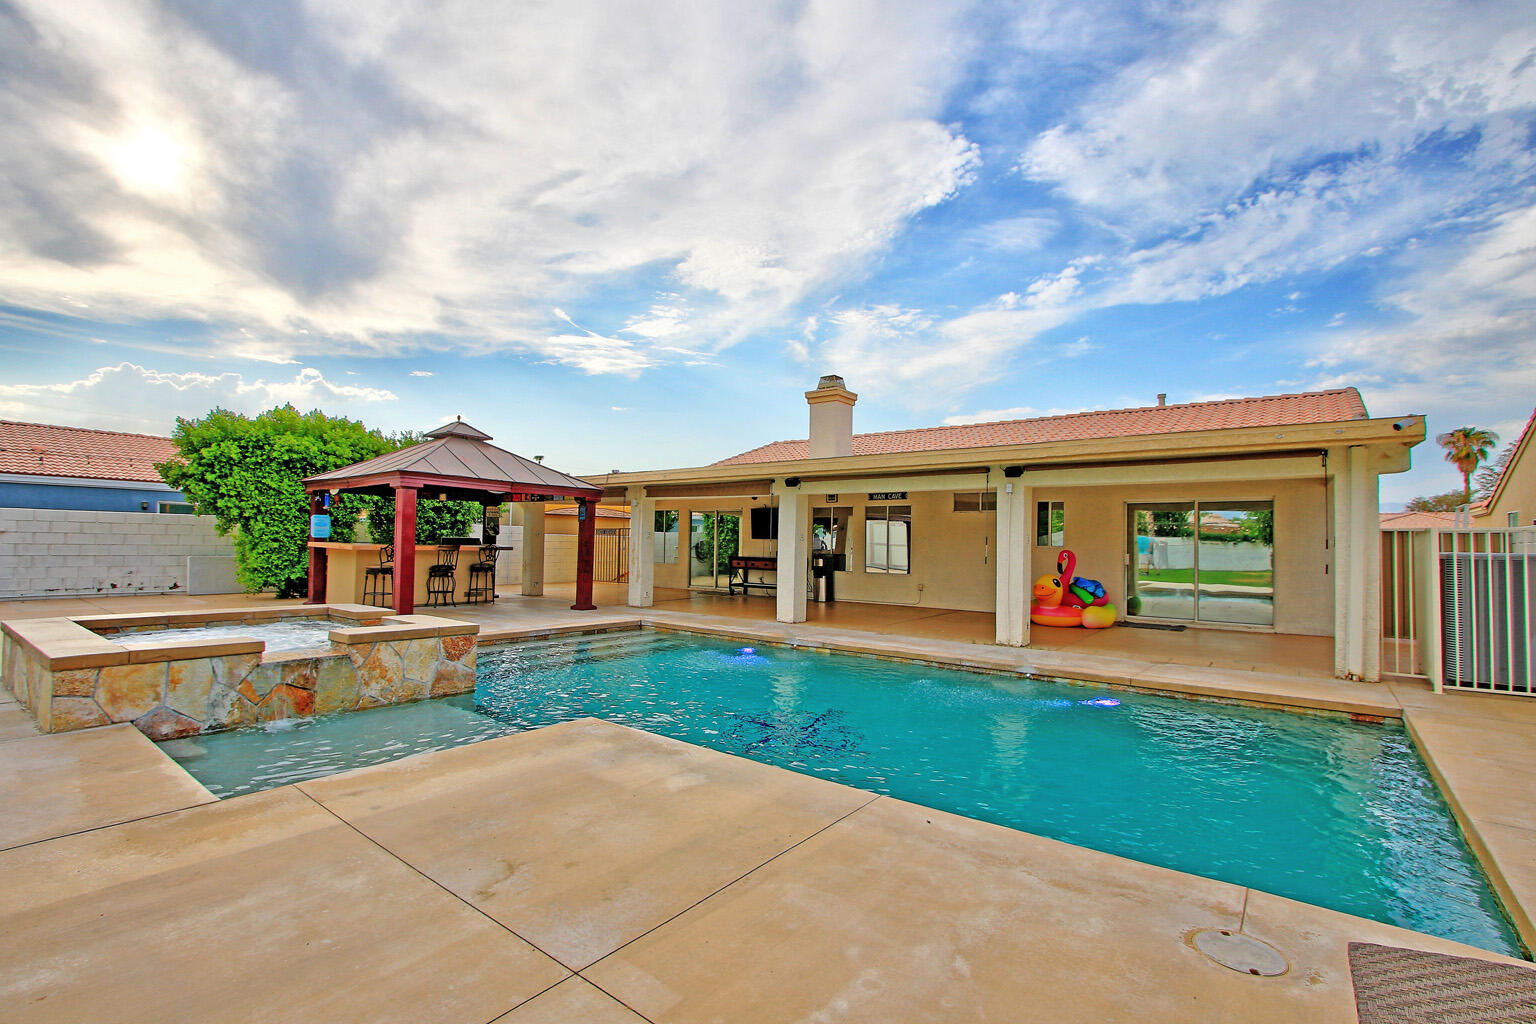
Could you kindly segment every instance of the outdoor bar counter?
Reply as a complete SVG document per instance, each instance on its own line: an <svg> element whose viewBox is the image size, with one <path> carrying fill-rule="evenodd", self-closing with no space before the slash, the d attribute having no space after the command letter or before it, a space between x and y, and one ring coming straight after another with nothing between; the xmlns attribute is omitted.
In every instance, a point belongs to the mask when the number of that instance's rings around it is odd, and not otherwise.
<svg viewBox="0 0 1536 1024"><path fill-rule="evenodd" d="M327 553L326 603L364 604L365 568L379 566L379 551L383 545L368 543L341 543L326 541L309 541L310 548L325 549ZM416 552L415 606L420 609L426 609L428 596L427 587L428 569L437 561L439 544L417 544ZM459 604L466 604L469 585L469 566L479 558L479 548L466 545L461 548L455 578L453 601ZM505 557L507 552L503 550L500 554Z"/></svg>

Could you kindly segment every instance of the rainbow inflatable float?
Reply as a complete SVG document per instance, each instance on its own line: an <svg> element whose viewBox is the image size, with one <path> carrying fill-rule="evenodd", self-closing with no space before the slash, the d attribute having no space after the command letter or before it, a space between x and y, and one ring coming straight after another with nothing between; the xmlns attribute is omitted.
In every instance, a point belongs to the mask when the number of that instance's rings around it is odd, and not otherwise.
<svg viewBox="0 0 1536 1024"><path fill-rule="evenodd" d="M1034 584L1030 618L1033 623L1046 626L1081 627L1093 629L1106 628L1115 624L1116 613L1102 584L1097 581L1074 576L1076 561L1074 552L1063 548L1058 557L1057 574L1039 577Z"/></svg>

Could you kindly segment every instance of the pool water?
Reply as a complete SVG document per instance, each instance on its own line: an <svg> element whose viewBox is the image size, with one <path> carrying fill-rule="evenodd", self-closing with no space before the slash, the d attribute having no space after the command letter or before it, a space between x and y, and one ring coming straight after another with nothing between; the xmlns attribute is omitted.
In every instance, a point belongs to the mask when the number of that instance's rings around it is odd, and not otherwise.
<svg viewBox="0 0 1536 1024"><path fill-rule="evenodd" d="M287 651L330 647L329 632L352 624L323 619L289 619L249 624L230 624L131 631L103 634L104 638L122 645L128 645L188 640L207 641L222 641L237 638L246 638L264 641L268 652Z"/></svg>
<svg viewBox="0 0 1536 1024"><path fill-rule="evenodd" d="M755 648L679 635L642 632L528 643L479 651L476 695L316 720L284 734L256 731L196 738L194 758L167 749L214 792L228 795L512 731L594 716L895 797L1127 857L1255 888L1516 956L1520 947L1402 727L1192 701L769 647Z"/></svg>

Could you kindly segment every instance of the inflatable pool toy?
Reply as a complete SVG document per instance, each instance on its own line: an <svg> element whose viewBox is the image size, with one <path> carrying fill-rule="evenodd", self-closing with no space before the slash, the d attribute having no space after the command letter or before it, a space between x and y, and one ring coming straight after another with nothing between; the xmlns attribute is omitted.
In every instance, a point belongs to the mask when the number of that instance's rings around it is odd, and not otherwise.
<svg viewBox="0 0 1536 1024"><path fill-rule="evenodd" d="M1075 553L1063 548L1058 557L1057 574L1039 577L1034 583L1030 617L1032 622L1041 625L1069 627L1078 626L1095 629L1111 627L1115 621L1115 611L1101 582L1073 575L1076 565Z"/></svg>

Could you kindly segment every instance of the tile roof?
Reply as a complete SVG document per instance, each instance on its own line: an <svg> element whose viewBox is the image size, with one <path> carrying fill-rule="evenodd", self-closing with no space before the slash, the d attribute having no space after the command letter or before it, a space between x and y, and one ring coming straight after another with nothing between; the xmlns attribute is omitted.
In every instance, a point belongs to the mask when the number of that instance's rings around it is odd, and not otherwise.
<svg viewBox="0 0 1536 1024"><path fill-rule="evenodd" d="M1019 420L914 429L853 435L852 454L856 456L956 449L1223 429L1324 423L1369 418L1359 392L1353 387L1323 391L1072 414ZM809 458L809 440L775 441L720 461L713 465L735 465Z"/></svg>
<svg viewBox="0 0 1536 1024"><path fill-rule="evenodd" d="M173 458L177 451L169 437L0 420L0 473L163 483L153 464Z"/></svg>
<svg viewBox="0 0 1536 1024"><path fill-rule="evenodd" d="M1448 529L1454 526L1456 515L1450 512L1436 512L1407 511L1380 513L1380 528L1384 530L1412 530L1436 528Z"/></svg>
<svg viewBox="0 0 1536 1024"><path fill-rule="evenodd" d="M451 431L437 439L387 453L372 459L305 478L306 484L332 483L342 485L359 478L397 473L476 480L495 490L519 485L582 492L601 490L595 485L500 448L484 440Z"/></svg>

